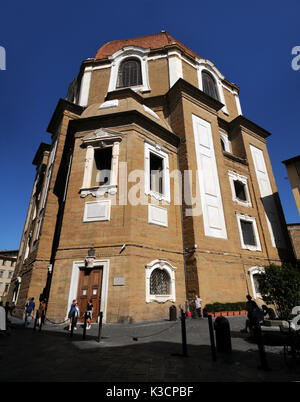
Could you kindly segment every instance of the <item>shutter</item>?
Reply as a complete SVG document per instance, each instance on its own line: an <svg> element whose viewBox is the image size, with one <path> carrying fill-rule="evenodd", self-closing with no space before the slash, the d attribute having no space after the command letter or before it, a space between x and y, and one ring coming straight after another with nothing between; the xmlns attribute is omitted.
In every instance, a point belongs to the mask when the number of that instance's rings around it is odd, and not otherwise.
<svg viewBox="0 0 300 402"><path fill-rule="evenodd" d="M214 237L227 239L227 235L224 215L219 183L217 168L213 144L211 125L207 122L198 117L193 115L193 124L196 152L197 160L198 176L200 188L201 200L203 215L205 235Z"/></svg>
<svg viewBox="0 0 300 402"><path fill-rule="evenodd" d="M250 145L250 148L258 182L260 191L261 198L265 211L266 218L268 227L270 234L273 247L285 247L285 242L282 231L279 217L277 207L275 202L274 195L270 183L269 178L264 159L263 152L259 149L252 145Z"/></svg>

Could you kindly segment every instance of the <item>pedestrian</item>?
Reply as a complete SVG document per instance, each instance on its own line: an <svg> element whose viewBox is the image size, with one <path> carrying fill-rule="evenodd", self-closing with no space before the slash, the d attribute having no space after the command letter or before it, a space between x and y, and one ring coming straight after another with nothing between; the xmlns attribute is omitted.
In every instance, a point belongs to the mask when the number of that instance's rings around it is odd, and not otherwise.
<svg viewBox="0 0 300 402"><path fill-rule="evenodd" d="M252 298L249 294L246 296L247 300L245 308L247 312L247 317L245 325L245 328L240 331L246 333L247 333L249 328L250 333L254 325L254 316L253 314L255 310L259 309L259 308L254 300L252 300Z"/></svg>
<svg viewBox="0 0 300 402"><path fill-rule="evenodd" d="M74 327L76 327L77 320L76 317L76 307L77 301L75 298L72 302L68 316L69 320L69 331L71 331L72 323L72 319L74 316Z"/></svg>
<svg viewBox="0 0 300 402"><path fill-rule="evenodd" d="M276 315L273 309L271 308L266 305L262 305L262 309L264 313L264 317L265 319L274 320L276 319Z"/></svg>
<svg viewBox="0 0 300 402"><path fill-rule="evenodd" d="M38 311L38 325L40 328L42 323L44 324L45 313L46 309L46 301L44 300L43 299L40 303Z"/></svg>
<svg viewBox="0 0 300 402"><path fill-rule="evenodd" d="M25 306L26 310L25 309L26 318L25 325L27 325L27 327L30 323L31 317L33 314L35 307L34 297L32 297L26 304Z"/></svg>
<svg viewBox="0 0 300 402"><path fill-rule="evenodd" d="M202 298L201 300L200 296L196 295L195 298L195 305L197 314L199 318L202 318L202 314L201 310L202 304Z"/></svg>
<svg viewBox="0 0 300 402"><path fill-rule="evenodd" d="M93 312L93 308L92 299L90 299L87 305L86 313L87 321L87 329L90 329L91 327L91 323Z"/></svg>

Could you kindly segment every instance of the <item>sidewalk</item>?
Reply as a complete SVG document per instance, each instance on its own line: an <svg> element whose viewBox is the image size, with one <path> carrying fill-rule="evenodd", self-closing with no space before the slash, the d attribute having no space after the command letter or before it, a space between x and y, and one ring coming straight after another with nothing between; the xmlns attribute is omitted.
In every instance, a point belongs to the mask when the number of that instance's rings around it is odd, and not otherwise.
<svg viewBox="0 0 300 402"><path fill-rule="evenodd" d="M285 366L282 346L265 346L270 371L259 370L260 360L257 344L250 342L246 335L239 332L245 325L245 316L228 317L231 331L232 352L230 355L218 354L216 363L212 360L208 324L208 319L186 319L188 357L182 357L181 330L180 320L133 324L104 324L102 328L102 338L100 343L97 342L98 327L95 323L91 329L86 331L86 341L82 340L82 327L75 331L73 337L64 329L66 325L45 324L41 332L32 330L33 322L27 329L21 320L12 317L13 328L10 336L0 337L1 381L55 381L143 382L263 382L270 381L283 382L300 380L300 366L290 370Z"/></svg>

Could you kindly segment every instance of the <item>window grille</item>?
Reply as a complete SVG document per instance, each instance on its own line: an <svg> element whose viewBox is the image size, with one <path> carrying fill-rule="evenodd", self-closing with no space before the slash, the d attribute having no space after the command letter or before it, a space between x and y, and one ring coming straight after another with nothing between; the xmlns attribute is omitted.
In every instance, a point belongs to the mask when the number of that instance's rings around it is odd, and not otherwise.
<svg viewBox="0 0 300 402"><path fill-rule="evenodd" d="M164 270L158 269L154 269L151 275L150 280L150 294L155 295L166 295L170 293L170 281L168 273Z"/></svg>
<svg viewBox="0 0 300 402"><path fill-rule="evenodd" d="M140 61L136 59L130 59L123 62L122 62L119 68L118 77L117 88L120 88L133 86L142 85L142 81L141 66Z"/></svg>
<svg viewBox="0 0 300 402"><path fill-rule="evenodd" d="M203 70L202 74L203 92L215 99L218 100L219 100L218 92L214 78L207 72Z"/></svg>

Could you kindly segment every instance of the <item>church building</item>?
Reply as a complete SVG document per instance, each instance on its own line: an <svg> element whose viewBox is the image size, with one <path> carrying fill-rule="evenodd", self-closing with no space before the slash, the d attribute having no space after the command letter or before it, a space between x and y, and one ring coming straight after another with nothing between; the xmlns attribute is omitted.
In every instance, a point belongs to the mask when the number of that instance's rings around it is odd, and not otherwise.
<svg viewBox="0 0 300 402"><path fill-rule="evenodd" d="M78 75L71 84L66 99L59 99L48 126L49 143L41 143L33 159L36 173L9 296L10 301L16 304L16 312L21 317L28 297L47 298L47 319L60 323L66 319L73 299L77 299L81 312L85 311L88 300L92 299L94 307L94 323L102 310L104 322L138 322L169 318L169 306L182 306L200 293L203 303L243 301L248 293L258 300L260 296L256 278L267 264L293 260L293 254L267 148L268 131L243 116L237 85L227 80L213 62L200 56L166 32L155 34L124 40L116 40L103 44L93 57L82 62Z"/></svg>

